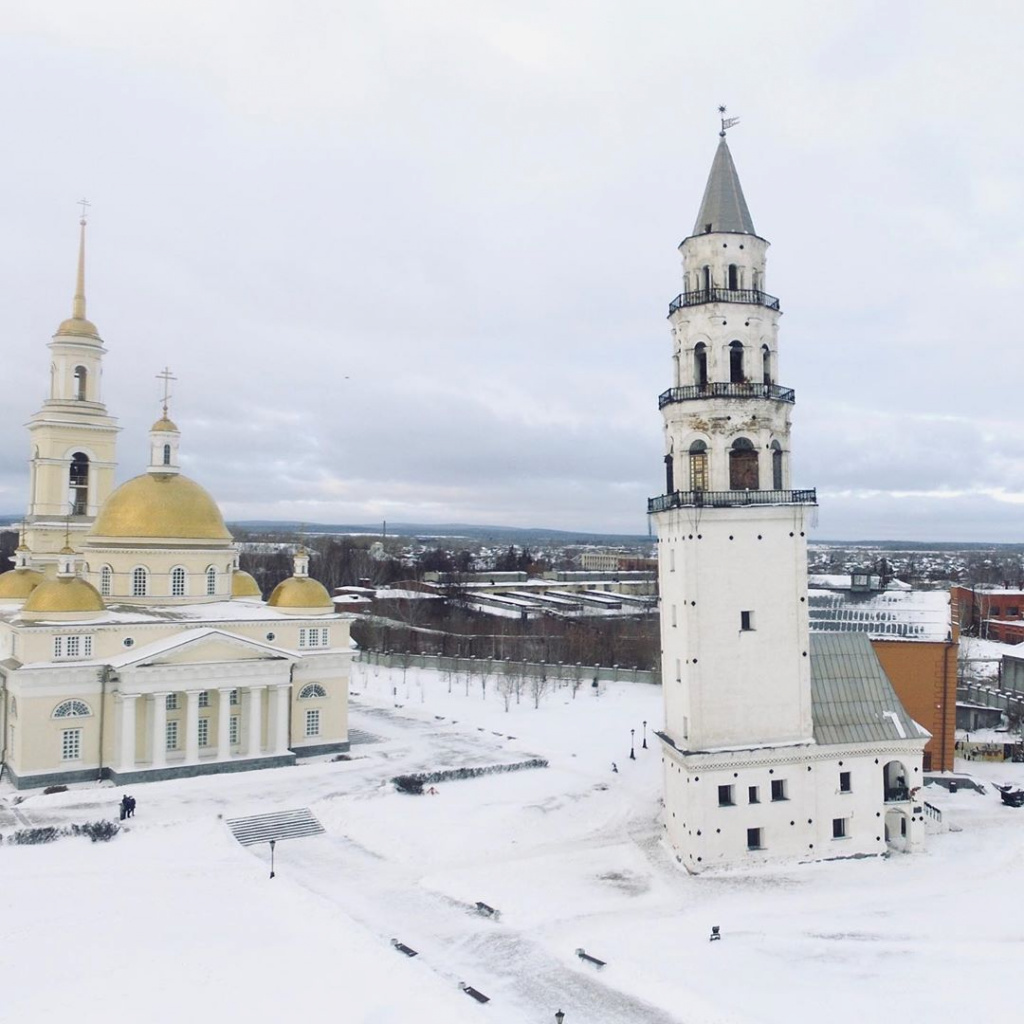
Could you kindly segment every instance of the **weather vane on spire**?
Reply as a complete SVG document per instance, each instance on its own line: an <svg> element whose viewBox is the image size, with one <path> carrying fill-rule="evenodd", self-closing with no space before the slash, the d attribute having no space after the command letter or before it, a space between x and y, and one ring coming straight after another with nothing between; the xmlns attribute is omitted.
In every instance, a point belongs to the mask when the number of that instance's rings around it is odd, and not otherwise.
<svg viewBox="0 0 1024 1024"><path fill-rule="evenodd" d="M170 383L178 379L173 376L168 367L165 367L163 371L155 376L160 379L164 381L162 406L163 410L163 418L167 419L168 411L168 403L171 396L169 391Z"/></svg>
<svg viewBox="0 0 1024 1024"><path fill-rule="evenodd" d="M87 219L87 210L92 204L86 199L84 198L78 201L77 205L81 206L81 211L80 224L84 226Z"/></svg>
<svg viewBox="0 0 1024 1024"><path fill-rule="evenodd" d="M724 138L728 129L737 124L741 119L737 117L732 117L728 118L724 116L727 109L725 105L721 105L717 108L721 116L721 127L720 136Z"/></svg>

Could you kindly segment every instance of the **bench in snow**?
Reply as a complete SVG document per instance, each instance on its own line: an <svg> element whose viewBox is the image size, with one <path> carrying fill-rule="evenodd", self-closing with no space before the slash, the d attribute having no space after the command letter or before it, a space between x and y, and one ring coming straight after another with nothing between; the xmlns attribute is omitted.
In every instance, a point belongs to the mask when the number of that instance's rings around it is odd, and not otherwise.
<svg viewBox="0 0 1024 1024"><path fill-rule="evenodd" d="M593 965L599 970L605 966L606 966L606 962L595 957L589 954L582 948L579 948L575 951L578 958Z"/></svg>
<svg viewBox="0 0 1024 1024"><path fill-rule="evenodd" d="M391 938L391 945L397 950L409 957L414 957L418 955L418 952L395 938Z"/></svg>
<svg viewBox="0 0 1024 1024"><path fill-rule="evenodd" d="M480 1003L486 1003L490 1001L488 996L471 986L467 985L463 982L459 982L459 988Z"/></svg>

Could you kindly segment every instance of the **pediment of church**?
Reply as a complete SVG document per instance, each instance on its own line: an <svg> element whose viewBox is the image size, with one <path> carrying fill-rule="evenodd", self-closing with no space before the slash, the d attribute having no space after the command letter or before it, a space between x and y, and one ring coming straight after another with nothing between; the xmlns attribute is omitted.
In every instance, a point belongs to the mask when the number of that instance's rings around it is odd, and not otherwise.
<svg viewBox="0 0 1024 1024"><path fill-rule="evenodd" d="M294 659L286 653L259 642L220 630L206 629L186 631L173 637L136 650L122 658L119 667L179 666L193 664L232 664L249 661L289 661Z"/></svg>

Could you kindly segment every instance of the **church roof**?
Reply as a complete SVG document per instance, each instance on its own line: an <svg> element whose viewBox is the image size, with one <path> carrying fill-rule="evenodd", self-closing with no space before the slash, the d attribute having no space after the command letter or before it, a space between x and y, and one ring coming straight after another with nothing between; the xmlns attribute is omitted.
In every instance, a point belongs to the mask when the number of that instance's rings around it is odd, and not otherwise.
<svg viewBox="0 0 1024 1024"><path fill-rule="evenodd" d="M870 743L907 739L926 739L930 734L916 723L905 710L878 660L868 636L862 633L838 634L821 633L810 636L812 711L814 740L820 744Z"/></svg>
<svg viewBox="0 0 1024 1024"><path fill-rule="evenodd" d="M749 234L756 234L735 167L725 137L722 135L714 158L693 232L697 235L715 232L729 232Z"/></svg>

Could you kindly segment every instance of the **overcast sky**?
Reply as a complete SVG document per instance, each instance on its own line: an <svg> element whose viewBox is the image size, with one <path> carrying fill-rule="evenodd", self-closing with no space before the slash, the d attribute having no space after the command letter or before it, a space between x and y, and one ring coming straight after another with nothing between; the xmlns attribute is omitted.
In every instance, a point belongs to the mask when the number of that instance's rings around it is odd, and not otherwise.
<svg viewBox="0 0 1024 1024"><path fill-rule="evenodd" d="M677 245L691 230L716 144L718 103L742 119L729 138L756 230L770 241L768 288L782 300L779 383L796 388L793 485L819 488L819 538L1024 540L1024 344L1019 323L1024 234L1021 116L1024 9L1017 3L747 3L443 0L180 0L0 1L0 186L0 295L6 392L0 408L0 511L20 513L27 497L27 420L46 396L49 336L71 309L79 197L89 198L88 312L107 344L103 398L120 421L120 480L145 469L147 428L159 413L157 372L167 363L179 379L173 403L186 471L214 493L228 518L291 518L314 522L466 522L641 533L648 499L664 487L658 394L672 383L667 304L682 288Z"/></svg>

